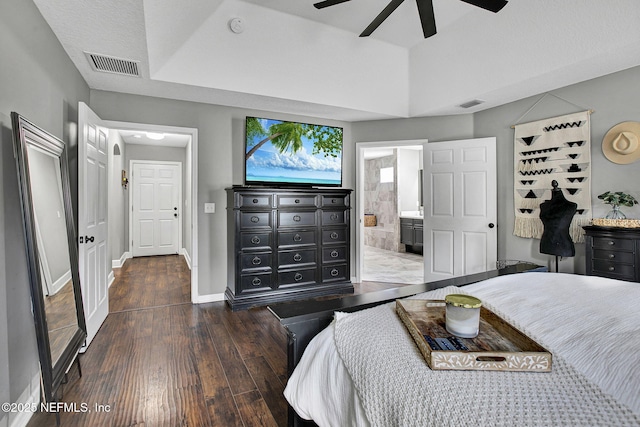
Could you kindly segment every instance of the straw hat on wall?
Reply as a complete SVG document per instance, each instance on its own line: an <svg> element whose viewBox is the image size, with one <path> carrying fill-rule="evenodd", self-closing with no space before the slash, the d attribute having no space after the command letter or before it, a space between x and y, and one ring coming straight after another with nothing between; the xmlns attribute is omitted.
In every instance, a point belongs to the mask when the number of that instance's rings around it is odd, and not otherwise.
<svg viewBox="0 0 640 427"><path fill-rule="evenodd" d="M605 156L611 161L618 164L630 164L640 159L640 122L633 122L629 121L620 123L611 128L604 137L602 145L602 149Z"/></svg>

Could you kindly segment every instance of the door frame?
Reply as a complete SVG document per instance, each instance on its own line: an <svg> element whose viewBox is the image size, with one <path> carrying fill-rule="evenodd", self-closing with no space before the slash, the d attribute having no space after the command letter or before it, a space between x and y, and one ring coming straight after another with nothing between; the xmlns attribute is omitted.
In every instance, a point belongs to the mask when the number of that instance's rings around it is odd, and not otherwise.
<svg viewBox="0 0 640 427"><path fill-rule="evenodd" d="M133 207L134 192L135 184L133 172L134 163L135 164L164 165L177 166L179 170L180 185L178 193L178 198L180 205L180 209L178 217L179 224L178 225L178 255L183 251L182 243L183 245L182 235L183 221L182 219L184 210L183 193L182 188L184 184L183 175L183 166L182 162L172 161L139 160L131 159L129 162L130 183L129 200L129 207ZM129 240L133 242L133 227L134 229L133 213L130 208L128 217L129 235ZM133 247L131 247L131 253L133 257Z"/></svg>
<svg viewBox="0 0 640 427"><path fill-rule="evenodd" d="M191 253L185 254L181 246L180 251L185 259L191 270L191 302L195 304L199 302L200 298L198 284L198 182L198 128L193 128L161 125L116 121L103 120L105 124L109 129L118 130L145 131L163 133L185 134L190 136L190 141L185 148L186 150L186 162L185 167L187 171L187 193L190 198L190 205L191 229L186 231L191 233L191 243L192 241ZM184 201L181 200L184 213Z"/></svg>
<svg viewBox="0 0 640 427"><path fill-rule="evenodd" d="M400 148L408 146L415 146L419 145L423 146L428 143L428 139L423 139L387 141L356 142L356 211L354 216L357 223L355 228L356 234L356 246L355 250L356 254L355 279L351 279L356 283L360 283L364 264L364 196L364 150L370 148Z"/></svg>

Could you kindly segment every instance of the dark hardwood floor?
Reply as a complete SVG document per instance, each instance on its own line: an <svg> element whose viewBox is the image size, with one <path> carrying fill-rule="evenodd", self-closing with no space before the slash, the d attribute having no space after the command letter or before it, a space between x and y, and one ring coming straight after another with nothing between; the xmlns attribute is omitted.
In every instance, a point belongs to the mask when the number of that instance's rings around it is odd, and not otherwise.
<svg viewBox="0 0 640 427"><path fill-rule="evenodd" d="M277 320L266 308L257 308L233 313L223 302L194 305L190 303L190 271L181 256L160 256L129 259L118 273L110 289L110 313L86 353L81 356L82 378L75 365L70 369L68 383L61 387L61 401L69 404L61 413L61 426L285 426L287 421L287 403L282 395L286 382L286 333ZM397 284L367 282L354 285L357 294L401 286ZM55 426L55 415L38 413L32 417L28 427Z"/></svg>

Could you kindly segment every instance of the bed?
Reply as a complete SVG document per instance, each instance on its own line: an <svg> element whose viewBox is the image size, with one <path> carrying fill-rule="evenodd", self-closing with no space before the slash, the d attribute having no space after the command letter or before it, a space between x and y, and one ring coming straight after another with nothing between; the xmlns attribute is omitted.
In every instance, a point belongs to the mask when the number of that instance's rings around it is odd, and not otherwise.
<svg viewBox="0 0 640 427"><path fill-rule="evenodd" d="M485 305L553 353L553 367L551 373L468 371L431 371L394 311L392 302L347 313L338 310L333 321L309 342L303 354L292 368L284 395L299 418L313 421L321 426L372 425L392 426L493 425L587 425L591 426L640 425L640 284L590 276L536 272L494 277L464 286L449 286L408 297L414 299L441 299L449 293L466 293L480 298Z"/></svg>

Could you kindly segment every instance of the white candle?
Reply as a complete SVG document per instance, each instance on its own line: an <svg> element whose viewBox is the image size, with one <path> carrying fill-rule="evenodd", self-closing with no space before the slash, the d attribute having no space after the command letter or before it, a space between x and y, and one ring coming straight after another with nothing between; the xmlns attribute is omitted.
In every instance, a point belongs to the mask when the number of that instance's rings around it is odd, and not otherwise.
<svg viewBox="0 0 640 427"><path fill-rule="evenodd" d="M479 332L479 324L481 301L474 297L468 295L458 294L450 294L445 297L446 307L446 327L447 331L454 335L465 338L472 338L477 336Z"/></svg>

